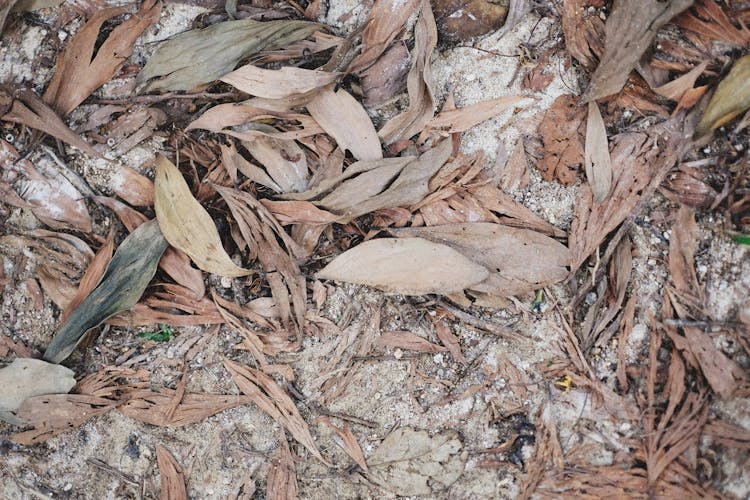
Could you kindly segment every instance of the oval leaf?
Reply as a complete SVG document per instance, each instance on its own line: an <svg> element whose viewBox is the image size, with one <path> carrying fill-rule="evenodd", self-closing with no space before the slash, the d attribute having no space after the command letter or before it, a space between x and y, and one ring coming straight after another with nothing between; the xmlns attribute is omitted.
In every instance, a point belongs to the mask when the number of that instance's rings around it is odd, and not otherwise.
<svg viewBox="0 0 750 500"><path fill-rule="evenodd" d="M372 286L386 292L413 295L436 293L446 295L459 292L484 280L489 274L486 268L471 261L458 252L445 245L431 242L421 238L389 239L385 238L365 242L341 254L317 274L318 278L335 280Z"/></svg>
<svg viewBox="0 0 750 500"><path fill-rule="evenodd" d="M219 234L213 221L208 213L193 196L186 182L176 166L159 154L156 170L155 187L155 207L157 219L162 232L169 244L185 252L201 270L222 276L235 277L248 275L251 271L236 266L223 248Z"/></svg>
<svg viewBox="0 0 750 500"><path fill-rule="evenodd" d="M596 202L603 202L610 190L612 182L612 169L606 130L597 102L591 101L588 105L588 115L585 148L585 172Z"/></svg>

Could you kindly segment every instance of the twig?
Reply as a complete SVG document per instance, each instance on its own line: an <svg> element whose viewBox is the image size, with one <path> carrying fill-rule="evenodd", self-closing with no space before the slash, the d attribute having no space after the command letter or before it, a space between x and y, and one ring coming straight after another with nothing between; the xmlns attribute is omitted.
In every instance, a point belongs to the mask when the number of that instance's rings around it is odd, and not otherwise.
<svg viewBox="0 0 750 500"><path fill-rule="evenodd" d="M114 468L103 461L99 459L95 458L90 458L85 461L93 466L102 470L112 475L134 487L138 489L140 488L140 484L131 477Z"/></svg>
<svg viewBox="0 0 750 500"><path fill-rule="evenodd" d="M470 325L509 340L524 341L528 342L530 339L519 334L507 327L496 323L492 323L472 315L443 301L439 301L438 305L443 309L462 321Z"/></svg>
<svg viewBox="0 0 750 500"><path fill-rule="evenodd" d="M237 97L241 93L234 91L230 92L218 93L201 92L192 94L183 94L169 93L154 95L147 95L130 97L118 99L92 99L91 102L95 104L115 104L150 103L159 102L172 99L198 99L203 98L215 100L231 97Z"/></svg>

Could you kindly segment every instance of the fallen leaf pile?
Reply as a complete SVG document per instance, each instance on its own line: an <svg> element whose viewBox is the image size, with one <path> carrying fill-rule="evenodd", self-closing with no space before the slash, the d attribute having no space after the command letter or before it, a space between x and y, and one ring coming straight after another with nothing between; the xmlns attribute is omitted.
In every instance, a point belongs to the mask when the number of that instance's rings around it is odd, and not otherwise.
<svg viewBox="0 0 750 500"><path fill-rule="evenodd" d="M461 134L511 108L515 117L535 96L515 94L457 107L451 94L439 111L432 68L437 44L458 44L485 33L505 34L534 7L530 1L376 0L363 23L343 39L318 22L322 2L228 3L182 32L153 44L133 59L138 40L160 22L164 5L160 0L144 0L138 7L74 1L59 22L83 18L56 54L44 92L9 79L0 83L0 119L8 135L0 139L0 210L28 215L35 225L18 224L18 215L1 222L0 248L35 273L24 282L40 305L47 299L61 311L53 335L37 346L45 362L3 332L0 358L14 351L19 357L0 371L0 419L22 427L11 439L22 446L43 442L110 411L159 427L188 426L232 407L253 405L278 427L278 447L255 453L268 461L267 497L298 498L300 464L334 468L333 453L321 445L314 422L334 436L351 468L337 470L378 491L400 496L442 496L475 464L509 464L508 460L475 459L475 454L509 454L515 442L534 444L533 458L520 451L521 496L715 496L714 484L699 479L705 435L733 447L747 446L747 438L711 411L711 398L726 400L750 392L744 358L726 353L704 325L711 324L705 289L695 272L698 232L693 209L726 208L726 224L749 224L750 202L737 164L721 168L737 177L723 188L697 168L707 165L698 152L713 132L732 127L732 142L750 125L750 65L747 9L711 0L624 1L568 0L556 3L567 64L577 64L589 78L581 95L563 94L532 120L530 132L492 166L482 153L462 153ZM335 401L371 360L446 356L464 371L436 405L448 405L480 393L502 378L525 396L542 385L504 358L485 371L485 381L463 382L481 359L469 360L452 325L465 323L514 343L531 337L468 312L469 308L513 305L527 322L537 320L546 296L561 320L560 358L539 369L570 399L585 393L586 419L617 418L639 426L607 467L587 462L585 445L564 446L549 401L540 409L535 436L519 434L498 449L477 451L454 430L394 426L366 448L349 420L320 406ZM642 212L658 193L681 207L664 209L660 221L673 223L667 258L670 279L661 304L643 313L634 284L633 224L647 224ZM423 297L418 314L430 333L381 326L378 305L364 326L348 317L334 323L321 312L328 290L345 282L392 294ZM219 330L222 324L241 341L208 363L222 367L230 384L220 395L188 391L188 365ZM571 224L552 223L521 201L532 176L576 190ZM187 498L191 467L185 457L158 444L156 454L162 498ZM174 389L159 388L143 364L153 343L174 341L184 370ZM324 337L321 332L336 332L337 342L324 349L321 373L297 387L292 362ZM638 315L648 317L648 352L632 364L625 346ZM522 74L522 88L543 91L553 78L543 72L553 52ZM111 190L89 185L70 158L106 172ZM151 138L161 151L135 169L126 155ZM97 369L84 368L92 341L104 346ZM608 381L595 370L614 351L614 374ZM12 0L0 9L0 31L14 10L28 8ZM160 328L135 348L133 326ZM172 338L172 327L201 325L203 333ZM19 280L0 266L0 291ZM385 115L377 108L405 90L407 94ZM110 345L112 325L126 340L116 353ZM551 298L553 284L566 289L567 306ZM414 363L408 376L428 379ZM83 378L59 364L67 359ZM746 334L737 350L748 350Z"/></svg>

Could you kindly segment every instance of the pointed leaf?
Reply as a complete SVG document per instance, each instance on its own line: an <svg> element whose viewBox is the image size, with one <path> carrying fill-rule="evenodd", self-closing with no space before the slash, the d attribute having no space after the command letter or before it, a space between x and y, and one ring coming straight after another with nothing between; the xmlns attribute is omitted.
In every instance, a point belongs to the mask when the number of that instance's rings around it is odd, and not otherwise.
<svg viewBox="0 0 750 500"><path fill-rule="evenodd" d="M159 154L156 170L155 187L155 207L157 219L162 232L169 244L185 252L196 264L202 270L222 276L235 277L244 276L252 272L241 268L234 264L222 246L221 239L212 219L208 213L193 196L186 182L176 166Z"/></svg>
<svg viewBox="0 0 750 500"><path fill-rule="evenodd" d="M730 121L736 116L750 108L750 54L739 59L734 65L727 76L719 84L696 130L695 136L700 137Z"/></svg>
<svg viewBox="0 0 750 500"><path fill-rule="evenodd" d="M286 66L278 70L263 69L253 65L245 65L230 73L223 76L221 80L248 94L269 99L280 99L294 96L300 94L305 94L334 82L342 74L331 72L312 70Z"/></svg>
<svg viewBox="0 0 750 500"><path fill-rule="evenodd" d="M596 202L602 202L609 193L612 182L612 169L608 143L605 126L597 103L591 100L588 104L588 114L585 149L585 172Z"/></svg>

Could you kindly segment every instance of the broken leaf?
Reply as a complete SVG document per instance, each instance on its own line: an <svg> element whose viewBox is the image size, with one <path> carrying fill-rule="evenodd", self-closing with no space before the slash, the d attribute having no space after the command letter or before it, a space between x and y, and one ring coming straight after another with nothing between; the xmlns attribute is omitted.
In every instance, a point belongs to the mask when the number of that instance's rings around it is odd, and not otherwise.
<svg viewBox="0 0 750 500"><path fill-rule="evenodd" d="M280 431L280 443L278 448L274 454L268 476L266 493L268 498L291 500L298 498L298 486L296 476L294 456L293 456L288 443L284 430Z"/></svg>
<svg viewBox="0 0 750 500"><path fill-rule="evenodd" d="M589 101L588 106L588 113L585 149L585 169L587 178L596 202L604 201L610 190L612 181L612 169L606 130L598 105L595 101Z"/></svg>
<svg viewBox="0 0 750 500"><path fill-rule="evenodd" d="M533 291L563 280L567 276L570 257L568 249L556 240L537 232L490 223L462 223L416 228L391 229L391 233L400 237L422 238L451 247L473 262L491 271L486 281L465 287L496 296L507 297Z"/></svg>
<svg viewBox="0 0 750 500"><path fill-rule="evenodd" d="M13 362L0 370L0 419L16 425L22 424L24 420L18 418L12 413L18 410L26 399L34 396L54 394L66 394L75 386L76 382L73 371L63 366L49 363L41 360L29 358L15 358Z"/></svg>
<svg viewBox="0 0 750 500"><path fill-rule="evenodd" d="M564 185L573 185L577 178L576 170L584 163L584 125L585 111L578 103L576 97L571 95L562 95L556 99L552 105L546 112L538 130L544 146L544 157L536 164L545 181L551 181L555 178Z"/></svg>
<svg viewBox="0 0 750 500"><path fill-rule="evenodd" d="M102 43L98 44L101 27L108 20L124 12L125 8L100 8L65 47L57 59L54 75L48 86L43 98L54 110L64 116L74 109L98 88L112 78L132 54L134 42L147 27L157 22L160 17L162 3L158 0L145 0L141 6L140 10L112 30L106 40Z"/></svg>
<svg viewBox="0 0 750 500"><path fill-rule="evenodd" d="M729 73L719 84L706 109L696 130L695 136L700 137L723 125L750 108L750 54L739 59L733 66Z"/></svg>
<svg viewBox="0 0 750 500"><path fill-rule="evenodd" d="M68 317L58 330L44 355L44 359L53 362L60 362L72 352L86 331L96 326L114 314L128 309L135 305L154 276L158 262L167 245L155 220L141 225L122 242L111 261L99 284Z"/></svg>
<svg viewBox="0 0 750 500"><path fill-rule="evenodd" d="M451 430L438 432L431 436L425 431L420 431L410 428L397 428L386 437L367 462L370 468L368 478L385 489L401 496L436 495L456 481L464 471L464 459L460 455L462 444L456 432Z"/></svg>
<svg viewBox="0 0 750 500"><path fill-rule="evenodd" d="M157 463L161 479L161 485L160 498L163 500L183 500L187 499L187 494L185 486L185 476L182 468L168 449L161 445L156 445Z"/></svg>
<svg viewBox="0 0 750 500"><path fill-rule="evenodd" d="M615 0L611 15L607 20L605 28L606 33L604 54L592 77L589 87L584 97L587 102L621 92L631 72L654 38L660 28L678 14L692 5L694 0L645 0L637 2L626 0Z"/></svg>
<svg viewBox="0 0 750 500"><path fill-rule="evenodd" d="M263 69L253 65L245 65L232 72L222 76L220 80L233 86L238 89L251 95L269 99L280 99L308 93L332 83L341 76L340 73L312 70L286 66L277 70Z"/></svg>
<svg viewBox="0 0 750 500"><path fill-rule="evenodd" d="M337 257L317 274L318 278L335 280L372 286L386 292L410 295L420 295L434 293L447 295L460 292L479 283L488 277L489 273L486 268L473 262L458 252L445 245L434 243L421 238L406 238L396 239L384 238L365 242L345 252Z"/></svg>
<svg viewBox="0 0 750 500"><path fill-rule="evenodd" d="M185 252L201 270L222 276L235 277L244 276L251 273L251 271L243 269L234 264L222 246L221 239L213 221L208 213L193 196L186 182L176 166L163 156L159 155L157 160L155 184L155 211L162 233L169 244Z"/></svg>
<svg viewBox="0 0 750 500"><path fill-rule="evenodd" d="M136 87L139 93L160 91L189 90L214 81L231 72L238 62L263 49L273 49L285 46L292 42L304 39L319 29L319 24L303 21L275 21L261 22L248 19L223 22L203 29L193 30L180 34L167 41L157 49L137 76Z"/></svg>

